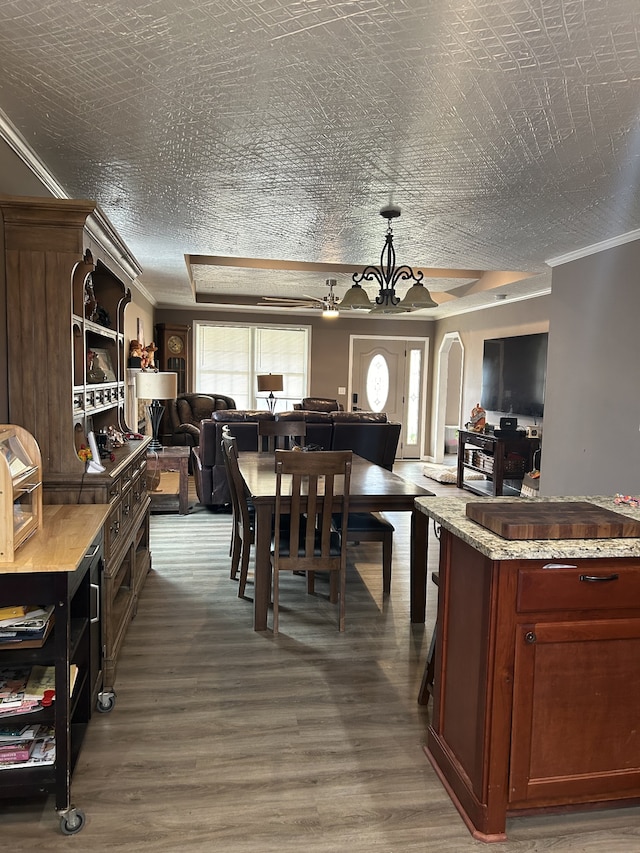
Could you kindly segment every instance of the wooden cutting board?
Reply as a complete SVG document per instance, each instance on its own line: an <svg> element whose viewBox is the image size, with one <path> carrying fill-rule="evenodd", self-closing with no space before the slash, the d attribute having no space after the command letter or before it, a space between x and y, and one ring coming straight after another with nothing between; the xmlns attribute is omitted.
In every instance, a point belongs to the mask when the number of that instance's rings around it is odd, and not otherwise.
<svg viewBox="0 0 640 853"><path fill-rule="evenodd" d="M534 503L524 502L472 502L466 504L466 514L469 518L506 539L514 540L547 539L584 539L625 537L640 538L640 522L618 513L587 502L563 502L542 501Z"/></svg>

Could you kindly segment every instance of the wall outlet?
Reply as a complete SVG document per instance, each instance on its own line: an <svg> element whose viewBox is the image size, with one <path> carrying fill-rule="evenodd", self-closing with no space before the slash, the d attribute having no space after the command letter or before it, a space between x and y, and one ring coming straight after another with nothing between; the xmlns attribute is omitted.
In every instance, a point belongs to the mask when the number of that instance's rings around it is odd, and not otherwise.
<svg viewBox="0 0 640 853"><path fill-rule="evenodd" d="M346 387L340 386L339 386L337 391L338 395L345 395L346 393Z"/></svg>

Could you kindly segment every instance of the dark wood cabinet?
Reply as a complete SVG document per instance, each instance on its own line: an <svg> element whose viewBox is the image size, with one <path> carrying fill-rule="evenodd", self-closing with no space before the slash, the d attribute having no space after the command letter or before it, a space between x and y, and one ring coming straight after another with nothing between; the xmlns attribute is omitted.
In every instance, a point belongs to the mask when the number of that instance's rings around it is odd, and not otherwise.
<svg viewBox="0 0 640 853"><path fill-rule="evenodd" d="M515 488L504 481L509 480L521 481L525 473L533 469L533 455L540 445L539 439L526 437L517 433L511 437L499 437L489 434L460 430L458 437L457 486L481 495L500 496L506 495L515 496L520 495L520 488ZM465 480L464 476L465 470L471 470L484 474L487 480Z"/></svg>
<svg viewBox="0 0 640 853"><path fill-rule="evenodd" d="M426 752L474 836L486 841L505 839L506 817L552 808L573 808L640 802L640 739L636 714L640 699L640 559L629 557L593 559L491 559L450 531L442 528L436 665L433 718L428 733Z"/></svg>
<svg viewBox="0 0 640 853"><path fill-rule="evenodd" d="M2 716L2 724L11 728L36 723L53 729L55 736L55 763L3 769L0 775L0 798L33 797L48 793L54 794L62 831L67 835L79 831L84 824L84 813L71 804L70 793L71 778L92 712L100 698L102 683L99 601L103 559L103 523L108 510L106 506L44 506L44 525L16 552L14 560L0 565L0 600L7 604L34 604L54 606L52 631L40 648L0 649L0 667L31 667L35 665L55 668L55 700L52 705L27 714ZM77 676L72 687L70 666L77 668Z"/></svg>

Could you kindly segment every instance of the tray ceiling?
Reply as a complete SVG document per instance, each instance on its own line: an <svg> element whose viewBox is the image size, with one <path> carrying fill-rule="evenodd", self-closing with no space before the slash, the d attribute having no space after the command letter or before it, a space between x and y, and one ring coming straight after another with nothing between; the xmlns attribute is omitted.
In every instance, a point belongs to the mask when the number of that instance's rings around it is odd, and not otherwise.
<svg viewBox="0 0 640 853"><path fill-rule="evenodd" d="M31 163L35 157L63 195L96 199L143 266L141 284L160 306L253 304L266 295L325 296L327 276L338 279L337 296L350 285L350 268L379 263L386 224L377 213L390 198L403 209L393 228L398 261L424 269L438 307L409 316L438 317L493 304L497 294L520 299L549 290L548 259L640 229L640 195L637 191L640 4L635 0L468 2L464 0L363 0L328 3L323 0L152 0L133 9L127 0L98 3L56 0L46 4L9 0L0 5L0 98L5 139ZM245 264L246 259L273 260L273 271ZM492 271L515 271L511 278Z"/></svg>

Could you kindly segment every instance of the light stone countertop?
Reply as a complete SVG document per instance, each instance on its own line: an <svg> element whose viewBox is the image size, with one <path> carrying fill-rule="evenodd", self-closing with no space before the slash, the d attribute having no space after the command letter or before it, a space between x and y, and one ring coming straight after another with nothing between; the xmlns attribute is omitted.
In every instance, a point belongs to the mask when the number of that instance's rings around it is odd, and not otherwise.
<svg viewBox="0 0 640 853"><path fill-rule="evenodd" d="M640 521L640 508L634 508L624 504L615 505L613 496L561 497L541 497L532 499L513 497L480 498L470 494L469 498L455 497L449 498L443 497L417 498L415 504L419 510L483 554L493 560L528 559L605 558L640 557L640 538L528 540L507 540L468 518L465 513L467 502L490 501L497 503L530 501L533 505L543 501L581 502L586 501Z"/></svg>

